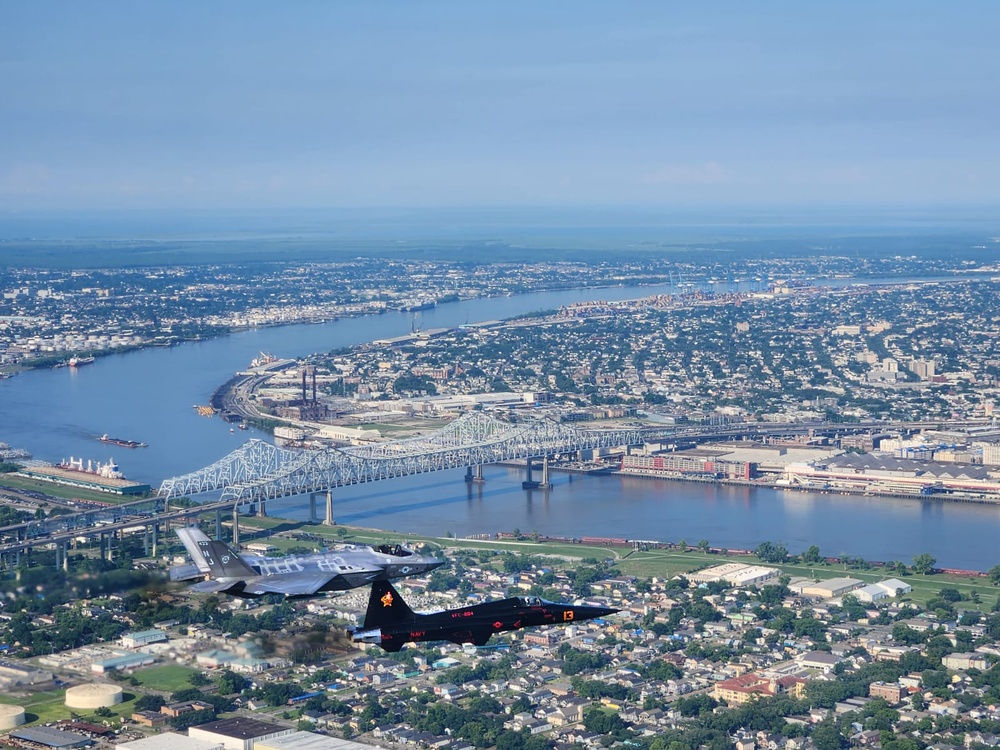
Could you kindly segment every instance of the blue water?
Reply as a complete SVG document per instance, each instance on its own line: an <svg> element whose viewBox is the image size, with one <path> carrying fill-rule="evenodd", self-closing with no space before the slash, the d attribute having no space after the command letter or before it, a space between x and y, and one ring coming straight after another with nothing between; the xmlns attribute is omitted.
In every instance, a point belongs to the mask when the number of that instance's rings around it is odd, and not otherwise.
<svg viewBox="0 0 1000 750"><path fill-rule="evenodd" d="M340 489L333 496L338 522L430 534L463 534L514 530L564 536L605 536L709 543L730 548L751 548L766 540L782 542L794 551L817 543L825 554L910 561L915 555L930 551L945 566L985 569L999 562L994 542L1000 529L1000 508L913 499L881 499L720 486L651 479L555 474L555 487L547 492L521 490L519 473L500 467L487 467L485 486L465 484L461 470ZM217 418L200 417L191 405L206 403L213 391L263 349L280 357L293 357L410 332L412 315L391 312L380 316L342 320L322 325L302 325L247 331L218 339L113 356L74 371L69 368L29 372L0 382L0 440L31 450L37 458L54 461L71 456L104 461L113 456L131 478L157 486L162 479L195 470L216 461L254 435L254 431L230 433L230 426ZM420 313L424 329L506 317L591 299L624 299L670 291L666 286L640 289L620 288L537 294L454 303ZM309 511L303 497L269 503L269 513L304 519ZM134 450L104 445L95 439L102 434L150 443L148 448Z"/></svg>

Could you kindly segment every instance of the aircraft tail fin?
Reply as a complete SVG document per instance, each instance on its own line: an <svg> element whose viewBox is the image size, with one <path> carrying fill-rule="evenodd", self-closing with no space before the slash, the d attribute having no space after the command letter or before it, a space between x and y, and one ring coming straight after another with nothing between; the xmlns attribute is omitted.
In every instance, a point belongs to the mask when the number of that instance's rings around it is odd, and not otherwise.
<svg viewBox="0 0 1000 750"><path fill-rule="evenodd" d="M200 543L209 541L209 537L196 527L185 527L176 529L176 533L185 547L190 557L200 573L205 574L210 573L210 567L205 559L199 546Z"/></svg>
<svg viewBox="0 0 1000 750"><path fill-rule="evenodd" d="M224 542L212 540L208 540L197 543L210 570L210 576L214 578L245 578L259 575L259 573L244 562L237 552Z"/></svg>
<svg viewBox="0 0 1000 750"><path fill-rule="evenodd" d="M394 587L387 581L375 581L372 585L371 592L364 622L364 627L368 630L393 625L406 620L414 619L414 613Z"/></svg>

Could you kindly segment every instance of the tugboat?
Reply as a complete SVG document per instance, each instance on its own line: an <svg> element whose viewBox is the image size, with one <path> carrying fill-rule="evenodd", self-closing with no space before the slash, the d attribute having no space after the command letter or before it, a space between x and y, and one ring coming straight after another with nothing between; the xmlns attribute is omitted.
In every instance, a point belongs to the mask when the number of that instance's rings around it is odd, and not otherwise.
<svg viewBox="0 0 1000 750"><path fill-rule="evenodd" d="M106 433L98 438L100 442L128 448L141 448L148 447L148 444L141 442L109 437Z"/></svg>

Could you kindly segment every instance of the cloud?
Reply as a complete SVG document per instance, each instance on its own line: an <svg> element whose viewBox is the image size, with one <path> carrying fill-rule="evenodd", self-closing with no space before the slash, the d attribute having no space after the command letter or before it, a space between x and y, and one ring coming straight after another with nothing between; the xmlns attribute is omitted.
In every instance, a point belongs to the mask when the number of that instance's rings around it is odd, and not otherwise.
<svg viewBox="0 0 1000 750"><path fill-rule="evenodd" d="M718 184L729 183L733 181L732 175L717 162L712 161L697 165L668 165L643 177L642 182L646 184Z"/></svg>
<svg viewBox="0 0 1000 750"><path fill-rule="evenodd" d="M45 192L50 182L49 170L46 165L38 163L28 164L14 164L14 165L5 171L0 172L0 193L9 194L28 194Z"/></svg>

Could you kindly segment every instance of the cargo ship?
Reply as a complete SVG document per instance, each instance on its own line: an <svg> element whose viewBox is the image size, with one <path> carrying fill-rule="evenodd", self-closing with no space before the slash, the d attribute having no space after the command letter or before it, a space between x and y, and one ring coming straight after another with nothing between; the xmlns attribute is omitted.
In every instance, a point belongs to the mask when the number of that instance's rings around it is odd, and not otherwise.
<svg viewBox="0 0 1000 750"><path fill-rule="evenodd" d="M68 363L69 367L74 368L85 365L95 362L95 357L91 356L85 357L78 357L74 356L69 359Z"/></svg>
<svg viewBox="0 0 1000 750"><path fill-rule="evenodd" d="M141 448L148 447L148 444L141 442L109 437L108 434L104 434L97 439L103 443L115 445L128 448Z"/></svg>
<svg viewBox="0 0 1000 750"><path fill-rule="evenodd" d="M68 461L63 459L55 468L68 472L74 472L88 474L106 479L125 479L124 475L120 470L117 464L111 459L105 464L88 460L85 467L82 459L74 459L72 456Z"/></svg>

